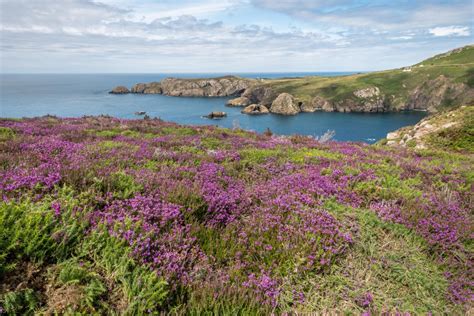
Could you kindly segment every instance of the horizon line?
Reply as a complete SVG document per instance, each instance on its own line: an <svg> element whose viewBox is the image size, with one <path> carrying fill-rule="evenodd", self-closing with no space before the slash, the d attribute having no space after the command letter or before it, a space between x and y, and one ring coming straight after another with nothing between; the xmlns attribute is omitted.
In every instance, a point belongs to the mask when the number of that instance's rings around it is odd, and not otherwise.
<svg viewBox="0 0 474 316"><path fill-rule="evenodd" d="M0 75L87 75L100 74L104 75L137 74L178 74L225 74L229 75L238 74L287 74L300 73L304 74L319 73L364 73L378 71L384 71L382 70L344 70L340 71L278 71L244 72L202 72L0 72Z"/></svg>

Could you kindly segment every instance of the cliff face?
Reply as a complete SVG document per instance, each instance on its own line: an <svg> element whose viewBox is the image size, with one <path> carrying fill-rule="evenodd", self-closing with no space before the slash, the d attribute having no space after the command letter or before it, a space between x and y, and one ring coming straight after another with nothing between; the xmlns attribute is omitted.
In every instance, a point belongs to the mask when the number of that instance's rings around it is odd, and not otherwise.
<svg viewBox="0 0 474 316"><path fill-rule="evenodd" d="M234 76L224 76L226 77L198 79L189 79L167 78L160 82L142 83L135 84L129 91L126 87L121 86L114 88L110 93L121 94L131 93L142 94L161 94L171 96L196 97L219 97L236 96L241 94L247 89L255 85L257 81L253 79L246 79Z"/></svg>
<svg viewBox="0 0 474 316"><path fill-rule="evenodd" d="M242 78L231 76L207 79L187 79L167 78L161 82L161 87L163 95L176 96L199 97L218 97L235 96L239 95L255 83L255 80Z"/></svg>
<svg viewBox="0 0 474 316"><path fill-rule="evenodd" d="M443 75L440 76L432 80L427 81L414 89L411 93L404 109L409 110L417 109L426 110L430 112L435 112L445 103L449 102L450 100L454 100L462 104L471 102L474 98L474 89L469 88L469 86L463 83L457 83Z"/></svg>

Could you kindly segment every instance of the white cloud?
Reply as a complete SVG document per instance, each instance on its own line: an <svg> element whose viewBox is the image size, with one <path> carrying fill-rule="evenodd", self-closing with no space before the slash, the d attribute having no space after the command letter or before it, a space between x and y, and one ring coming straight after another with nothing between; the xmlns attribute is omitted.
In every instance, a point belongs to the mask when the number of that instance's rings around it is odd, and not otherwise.
<svg viewBox="0 0 474 316"><path fill-rule="evenodd" d="M409 40L413 39L413 36L411 35L403 35L401 36L397 36L389 37L389 39L394 40Z"/></svg>
<svg viewBox="0 0 474 316"><path fill-rule="evenodd" d="M437 27L429 29L429 33L436 37L455 36L470 36L470 31L468 27L458 26L448 26L444 27Z"/></svg>
<svg viewBox="0 0 474 316"><path fill-rule="evenodd" d="M434 27L441 24L447 25L457 23L466 24L472 21L473 0L453 0L449 2L439 0L421 1L366 1L344 0L282 0L278 1L270 0L250 0L255 6L266 9L271 10L316 24L337 25L361 29L388 30L390 31Z"/></svg>
<svg viewBox="0 0 474 316"><path fill-rule="evenodd" d="M329 22L330 26L322 26L306 23L293 27L281 22L281 14L267 9L268 19L275 21L264 25L277 25L277 27L263 27L259 14L262 9L256 9L249 4L251 0L205 0L201 1L189 0L176 1L170 0L0 0L1 72L15 72L21 70L39 72L141 72L180 71L185 72L226 71L241 72L262 71L358 70L378 69L403 66L417 61L412 52L416 47L419 52L419 37L434 42L436 37L428 36L426 30L437 25L449 25L455 23L420 24L419 29L386 30L373 20L374 13L360 14L360 11L326 15L324 21ZM315 1L299 0L282 0L277 2L266 0L259 4L267 6L273 4L282 10L294 3L300 4L300 12L312 13ZM453 37L444 42L437 38L440 44L423 46L432 50L423 57L465 44L467 37ZM240 4L245 6L249 17L246 25L240 20L226 21L229 11ZM321 0L317 5L343 5L346 0ZM337 23L341 14L345 15L343 21L350 21L352 26L347 28L344 23ZM300 21L300 15L295 12L296 16L288 15L288 20ZM353 25L365 25L361 29ZM452 19L456 16L453 10Z"/></svg>
<svg viewBox="0 0 474 316"><path fill-rule="evenodd" d="M185 52L191 56L206 49L229 51L232 47L236 53L257 48L278 53L311 50L329 45L344 45L348 42L339 34L332 32L325 32L290 30L283 32L277 32L270 28L265 28L255 25L228 26L221 22L212 22L205 19L199 19L191 15L181 15L177 17L162 17L151 20L137 20L135 12L110 5L86 0L36 0L32 2L25 0L1 0L3 9L8 11L11 18L1 19L0 30L7 35L10 42L7 45L9 49L31 47L34 41L37 50L46 48L51 43L57 44L65 36L75 36L74 42L80 42L84 44L97 45L93 38L98 36L103 37L104 45L109 41L116 46L123 45L124 50L136 49L140 46L134 43L142 43L143 47L153 46L157 53L170 51ZM50 34L49 39L43 37L41 42L37 41L34 34ZM8 35L7 33L22 33L21 36ZM65 44L64 48L69 47L69 52L75 48ZM222 1L227 5L233 1ZM209 3L205 8L209 10Z"/></svg>

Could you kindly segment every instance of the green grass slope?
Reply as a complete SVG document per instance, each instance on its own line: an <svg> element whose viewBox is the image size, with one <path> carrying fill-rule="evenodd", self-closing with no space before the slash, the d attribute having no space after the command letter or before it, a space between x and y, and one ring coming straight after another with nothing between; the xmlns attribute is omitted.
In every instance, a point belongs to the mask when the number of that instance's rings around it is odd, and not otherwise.
<svg viewBox="0 0 474 316"><path fill-rule="evenodd" d="M422 87L425 83L443 76L443 80L447 81L453 84L465 84L469 89L474 89L474 46L467 46L447 53L435 56L411 67L339 77L310 77L275 80L265 80L264 84L270 86L278 92L288 92L304 102L309 102L316 96L322 97L332 102L342 102L349 99L356 100L352 92L363 88L377 86L385 97L390 110L402 109L417 88ZM440 107L465 103L464 96L450 96L448 90Z"/></svg>

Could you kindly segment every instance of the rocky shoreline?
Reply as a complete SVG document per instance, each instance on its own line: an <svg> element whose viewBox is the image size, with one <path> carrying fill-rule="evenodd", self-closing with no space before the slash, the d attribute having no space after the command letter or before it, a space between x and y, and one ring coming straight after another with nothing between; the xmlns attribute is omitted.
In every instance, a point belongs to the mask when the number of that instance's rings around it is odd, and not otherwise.
<svg viewBox="0 0 474 316"><path fill-rule="evenodd" d="M474 45L465 47L427 60L414 66L386 71L329 78L317 77L286 78L278 79L253 79L230 76L196 79L166 78L160 82L138 83L130 88L118 86L109 93L118 94L134 93L139 94L160 94L179 97L234 97L225 104L231 107L242 107L243 114L263 114L272 113L284 115L295 115L301 112L323 111L328 112L363 112L368 113L395 112L411 110L421 110L433 113L456 104L471 104L474 100L474 70L468 60L463 64L450 64L452 58L460 58L458 54L474 55Z"/></svg>
<svg viewBox="0 0 474 316"><path fill-rule="evenodd" d="M416 87L405 104L396 108L392 107L389 98L381 92L380 87L372 86L355 90L346 98L336 102L328 100L320 96L315 96L309 101L302 101L287 92L277 93L270 85L261 83L256 79L249 79L232 76L204 79L187 79L167 78L160 82L142 83L135 84L131 89L120 85L109 92L115 94L160 94L178 97L224 97L235 96L225 104L230 107L243 107L242 114L264 114L271 113L285 115L295 115L301 112L314 112L318 111L333 112L364 112L369 113L401 111L406 110L424 110L435 113L443 100L442 95L448 91L452 94L460 95L466 93L466 87L451 82L441 75L434 80L427 82L421 87ZM469 98L474 98L474 93L468 90Z"/></svg>
<svg viewBox="0 0 474 316"><path fill-rule="evenodd" d="M427 82L413 90L406 103L401 106L393 107L389 96L384 95L379 87L373 86L354 90L351 94L344 99L337 101L332 101L320 96L315 96L309 101L303 101L286 92L278 93L268 84L264 84L256 79L249 79L232 76L204 79L187 79L167 78L160 82L142 83L136 84L129 89L123 86L116 87L109 93L116 94L159 94L178 97L236 97L226 102L228 107L243 107L242 114L264 114L271 113L285 115L295 115L301 112L314 112L318 111L331 112L359 112L374 113L410 110L424 110L435 113L443 101L443 95L448 92L456 96L465 94L468 99L474 99L474 92L470 89L466 89L465 85L451 82L441 74L438 78Z"/></svg>

